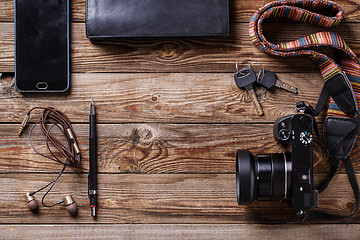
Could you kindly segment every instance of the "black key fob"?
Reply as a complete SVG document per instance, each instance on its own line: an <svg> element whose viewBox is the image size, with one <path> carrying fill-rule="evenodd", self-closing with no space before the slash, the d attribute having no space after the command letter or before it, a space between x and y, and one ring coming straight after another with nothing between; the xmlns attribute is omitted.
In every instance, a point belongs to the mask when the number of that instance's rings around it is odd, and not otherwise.
<svg viewBox="0 0 360 240"><path fill-rule="evenodd" d="M251 68L244 68L235 73L234 78L236 83L239 88L244 88L247 90L249 90L253 83L256 82L257 78L255 73L253 69Z"/></svg>
<svg viewBox="0 0 360 240"><path fill-rule="evenodd" d="M257 83L268 89L269 89L275 85L277 78L275 73L274 72L262 69L261 69L258 75L257 79Z"/></svg>

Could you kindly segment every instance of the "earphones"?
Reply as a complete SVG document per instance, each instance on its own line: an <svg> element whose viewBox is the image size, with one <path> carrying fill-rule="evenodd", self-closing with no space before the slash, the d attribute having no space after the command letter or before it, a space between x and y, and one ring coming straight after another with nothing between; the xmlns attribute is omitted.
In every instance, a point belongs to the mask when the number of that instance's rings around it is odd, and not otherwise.
<svg viewBox="0 0 360 240"><path fill-rule="evenodd" d="M38 202L30 193L26 193L25 199L26 198L27 205L31 211L36 212L38 209Z"/></svg>
<svg viewBox="0 0 360 240"><path fill-rule="evenodd" d="M26 125L29 119L31 111L38 109L42 109L43 111L40 120L35 123L31 128L29 134L29 140L31 148L38 154L43 157L56 162L62 164L63 166L56 178L41 188L33 192L26 193L25 198L27 205L32 212L37 212L39 208L39 203L34 197L35 194L47 188L48 188L44 195L42 196L41 203L44 207L50 208L64 203L68 212L72 215L77 215L77 205L71 195L67 195L61 200L51 205L45 204L44 200L47 195L52 189L59 178L61 177L67 166L76 166L80 161L80 151L76 141L76 137L73 133L73 129L70 121L66 115L60 111L50 107L45 108L41 107L36 107L31 109L26 115L19 129L18 134L20 136ZM33 129L38 125L39 125L43 134L45 135L46 147L51 156L48 156L40 152L33 146L32 135ZM65 145L50 132L56 126L67 141ZM65 161L61 161L54 153L51 149L49 143L53 145L65 159Z"/></svg>
<svg viewBox="0 0 360 240"><path fill-rule="evenodd" d="M75 201L73 199L71 195L68 195L62 200L55 204L57 205L63 203L65 204L66 208L67 211L72 215L76 215L77 213L77 205ZM39 208L39 205L37 200L33 197L34 193L26 193L25 199L26 198L27 205L32 212L37 212Z"/></svg>

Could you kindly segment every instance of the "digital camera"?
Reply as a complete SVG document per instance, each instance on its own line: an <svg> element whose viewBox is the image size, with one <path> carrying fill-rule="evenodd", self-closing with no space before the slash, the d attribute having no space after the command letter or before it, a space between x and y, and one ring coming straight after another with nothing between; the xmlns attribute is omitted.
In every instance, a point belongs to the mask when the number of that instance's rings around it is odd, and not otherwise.
<svg viewBox="0 0 360 240"><path fill-rule="evenodd" d="M278 119L274 124L274 138L281 143L292 145L292 152L267 154L254 156L249 150L238 150L236 156L236 174L237 200L239 205L246 205L252 203L256 197L257 200L291 200L292 206L296 211L298 216L302 216L313 207L318 207L318 190L314 188L313 175L313 135L314 117L309 114L297 114Z"/></svg>

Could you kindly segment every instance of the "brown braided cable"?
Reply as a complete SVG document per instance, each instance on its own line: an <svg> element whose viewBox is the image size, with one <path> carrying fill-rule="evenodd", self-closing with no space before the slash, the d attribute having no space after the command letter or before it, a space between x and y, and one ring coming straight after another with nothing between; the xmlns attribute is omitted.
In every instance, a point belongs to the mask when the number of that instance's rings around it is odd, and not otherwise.
<svg viewBox="0 0 360 240"><path fill-rule="evenodd" d="M20 136L28 120L30 115L33 110L42 109L43 111L40 118L39 124L41 129L43 133L52 144L68 161L69 165L77 165L80 161L80 151L77 144L75 135L72 127L71 122L67 116L62 112L54 108L50 107L34 107L29 110L19 130L18 135ZM57 124L61 125L66 133L68 140L71 144L68 146L62 143L49 132L47 125L48 123Z"/></svg>

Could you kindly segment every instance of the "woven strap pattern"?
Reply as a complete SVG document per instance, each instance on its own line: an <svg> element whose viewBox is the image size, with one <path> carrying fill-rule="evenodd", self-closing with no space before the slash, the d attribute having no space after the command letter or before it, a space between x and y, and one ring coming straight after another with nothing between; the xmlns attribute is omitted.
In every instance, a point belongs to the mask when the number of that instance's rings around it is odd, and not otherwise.
<svg viewBox="0 0 360 240"><path fill-rule="evenodd" d="M306 55L318 66L325 81L331 78L337 74L345 72L351 83L356 96L358 105L360 106L360 65L359 60L353 51L347 45L343 39L337 34L333 32L320 32L303 37L294 41L276 44L267 41L263 34L263 29L262 25L265 18L282 18L323 27L331 27L336 25L344 18L344 12L340 6L330 1L316 0L307 0L299 1L281 0L270 3L259 9L250 21L249 28L249 33L253 44L261 50L273 55L285 57L289 56ZM324 46L333 48L338 50L341 54L339 63L324 54L315 51L316 47L324 47ZM350 117L343 113L331 97L328 112L328 116ZM319 13L325 13L329 16L327 16Z"/></svg>

